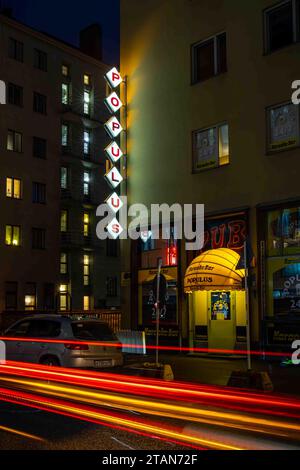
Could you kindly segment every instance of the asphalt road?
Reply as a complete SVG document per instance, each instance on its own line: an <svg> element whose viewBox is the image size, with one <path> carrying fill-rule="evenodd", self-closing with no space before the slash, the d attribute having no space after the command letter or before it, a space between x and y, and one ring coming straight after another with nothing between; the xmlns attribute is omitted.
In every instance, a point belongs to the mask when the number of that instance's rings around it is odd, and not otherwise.
<svg viewBox="0 0 300 470"><path fill-rule="evenodd" d="M185 448L153 438L153 439L85 422L37 410L32 410L25 407L3 403L4 404L0 404L0 450L124 450L176 450ZM14 431L30 434L44 440L40 441L36 440L31 437L19 436L13 433ZM5 427L11 430L1 430Z"/></svg>

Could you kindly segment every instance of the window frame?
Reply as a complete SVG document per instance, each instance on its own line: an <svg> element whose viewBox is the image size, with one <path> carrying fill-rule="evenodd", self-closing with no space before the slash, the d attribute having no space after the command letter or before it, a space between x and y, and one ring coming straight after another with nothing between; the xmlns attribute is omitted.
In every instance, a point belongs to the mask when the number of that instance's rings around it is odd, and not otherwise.
<svg viewBox="0 0 300 470"><path fill-rule="evenodd" d="M46 115L47 115L47 96L38 92L34 91L33 94L33 111L39 114Z"/></svg>
<svg viewBox="0 0 300 470"><path fill-rule="evenodd" d="M6 150L10 152L23 153L23 133L16 131L12 129L8 129L7 133L7 137ZM13 149L9 149L8 146L8 142L9 134L12 134L13 144ZM16 144L17 140L16 137L19 136L20 138L20 149L17 149L17 145Z"/></svg>
<svg viewBox="0 0 300 470"><path fill-rule="evenodd" d="M23 108L24 98L24 89L22 86L14 84L15 83L9 82L6 89L7 91L7 95L6 102L11 105L16 106ZM15 92L16 90L20 92L20 101L18 104L15 99L16 96ZM12 94L14 99L10 100Z"/></svg>
<svg viewBox="0 0 300 470"><path fill-rule="evenodd" d="M298 111L298 127L297 144L294 146L287 147L277 150L273 150L269 148L271 135L271 129L270 112L271 110L289 105L295 106L290 100L283 102L268 106L265 109L265 123L266 129L265 136L266 134L265 143L265 152L267 156L270 156L282 153L282 152L291 151L295 150L300 147L300 107L296 105L296 110Z"/></svg>
<svg viewBox="0 0 300 470"><path fill-rule="evenodd" d="M7 178L6 176L6 198L14 200L21 200L22 198L22 180L19 178L12 177L8 176ZM20 189L19 193L19 197L15 196L15 182L19 182L19 189ZM12 190L11 196L8 195L8 191L7 187L8 183L8 180L11 180Z"/></svg>
<svg viewBox="0 0 300 470"><path fill-rule="evenodd" d="M223 74L228 72L228 68L227 39L227 32L228 31L224 30L204 39L192 44L190 49L191 59L191 85L195 85L206 81ZM214 44L214 73L212 76L201 79L196 79L196 66L195 53L198 47L203 46L207 43L213 40ZM218 38L225 35L226 39L226 70L220 72L219 70L218 43Z"/></svg>
<svg viewBox="0 0 300 470"><path fill-rule="evenodd" d="M231 140L230 135L230 127L228 121L224 121L213 125L202 128L197 129L192 131L191 135L192 143L192 174L201 174L202 172L216 170L230 165L230 144ZM195 162L196 160L195 155L195 147L194 143L195 136L199 133L211 130L212 129L217 129L217 136L218 140L217 144L218 154L218 165L210 167L204 167L201 169L195 169ZM220 165L220 136L219 132L221 128L226 125L228 126L228 143L229 145L228 162Z"/></svg>
<svg viewBox="0 0 300 470"><path fill-rule="evenodd" d="M31 233L32 239L31 248L34 250L45 250L46 248L46 229L42 228L32 227L32 229ZM35 243L38 239L39 243ZM35 238L36 235L38 235L39 236ZM41 235L41 239L40 237ZM40 242L41 240L41 244Z"/></svg>
<svg viewBox="0 0 300 470"><path fill-rule="evenodd" d="M21 235L21 226L19 225L6 224L5 227L5 245L8 247L21 247L22 242ZM14 238L14 232L16 228L18 231L18 244L13 244L12 242ZM9 227L11 228L10 243L7 243L7 228Z"/></svg>
<svg viewBox="0 0 300 470"><path fill-rule="evenodd" d="M10 58L19 62L24 63L24 43L21 41L10 36L9 41L9 49L8 54L9 58Z"/></svg>
<svg viewBox="0 0 300 470"><path fill-rule="evenodd" d="M48 72L48 53L46 53L46 52L36 48L35 47L33 52L34 54L34 68L46 72ZM43 59L43 60L40 59L44 58Z"/></svg>
<svg viewBox="0 0 300 470"><path fill-rule="evenodd" d="M34 158L38 158L43 160L47 159L47 139L36 136L33 136L32 145L32 154ZM39 149L43 148L43 152L40 152L39 156L37 151L36 153L37 148L38 149L41 150Z"/></svg>
<svg viewBox="0 0 300 470"><path fill-rule="evenodd" d="M267 55L275 53L300 41L300 4L299 0L282 0L271 6L263 9L263 29L264 27L263 36L263 54ZM268 20L268 13L273 11L288 4L292 4L292 11L293 19L292 17L293 27L293 41L289 44L285 45L271 51L270 44L270 32ZM298 8L296 7L298 3Z"/></svg>

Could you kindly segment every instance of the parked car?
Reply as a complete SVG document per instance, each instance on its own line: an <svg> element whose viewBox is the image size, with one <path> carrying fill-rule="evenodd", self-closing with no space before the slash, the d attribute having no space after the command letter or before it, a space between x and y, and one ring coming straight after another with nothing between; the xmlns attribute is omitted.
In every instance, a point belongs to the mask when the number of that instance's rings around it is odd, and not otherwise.
<svg viewBox="0 0 300 470"><path fill-rule="evenodd" d="M123 365L123 355L120 348L120 343L108 325L102 321L94 320L75 320L71 317L59 315L36 315L22 319L15 323L6 330L4 336L15 338L12 340L6 340L6 356L7 360L22 362L36 363L48 365L76 368L103 368L119 366ZM91 345L84 344L85 341L113 343L113 346ZM43 341L48 339L55 340L62 340L62 343L57 343L45 342ZM23 338L33 338L38 340L36 341L22 341ZM76 344L69 343L69 341L76 341ZM39 337L43 342L38 342Z"/></svg>

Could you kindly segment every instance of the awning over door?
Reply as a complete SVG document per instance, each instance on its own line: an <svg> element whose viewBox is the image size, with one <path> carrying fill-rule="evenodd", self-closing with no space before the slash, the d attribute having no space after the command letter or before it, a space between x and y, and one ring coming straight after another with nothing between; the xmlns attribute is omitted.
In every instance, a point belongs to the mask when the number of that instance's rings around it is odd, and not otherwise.
<svg viewBox="0 0 300 470"><path fill-rule="evenodd" d="M184 280L184 289L185 293L191 293L198 290L240 290L244 289L244 269L236 269L241 256L234 251L226 248L218 248L220 249L209 250L203 253L192 261L189 267L187 268Z"/></svg>

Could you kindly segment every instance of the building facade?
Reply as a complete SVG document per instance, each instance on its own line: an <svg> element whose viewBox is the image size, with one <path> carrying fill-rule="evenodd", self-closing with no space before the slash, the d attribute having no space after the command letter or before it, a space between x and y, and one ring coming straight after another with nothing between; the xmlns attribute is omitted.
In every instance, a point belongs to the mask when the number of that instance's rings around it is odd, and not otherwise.
<svg viewBox="0 0 300 470"><path fill-rule="evenodd" d="M103 177L105 170L103 151L106 143L103 123L107 116L103 102L106 92L103 76L108 68L100 59L101 40L99 28L95 25L81 32L81 49L73 47L2 15L0 19L1 48L0 61L1 78L6 84L6 104L0 107L0 136L2 156L0 165L1 193L0 214L1 228L0 257L2 261L0 276L0 311L49 310L91 310L119 305L119 265L117 244L101 242L96 236L96 207L103 202L106 196L106 187ZM92 42L93 46L91 52L88 47Z"/></svg>
<svg viewBox="0 0 300 470"><path fill-rule="evenodd" d="M234 349L246 346L246 296L244 288L228 289L225 285L211 288L206 284L185 288L189 268L197 256L216 249L211 255L221 256L223 248L239 255L233 269L243 268L244 244L248 245L249 288L250 332L253 346L290 348L292 340L300 337L300 195L298 181L300 165L300 143L299 106L292 103L292 82L300 78L300 68L296 57L300 50L299 10L297 1L254 0L250 2L211 0L144 0L121 0L121 74L126 77L127 97L128 203L159 204L205 204L205 243L201 253L186 251L184 242L173 240L171 235L168 242L151 240L136 242L122 241L122 301L128 324L134 328L144 328L152 340L155 328L155 313L153 309L153 281L157 272L157 258L163 258L163 272L168 286L164 312L161 316L160 339L202 347Z"/></svg>

